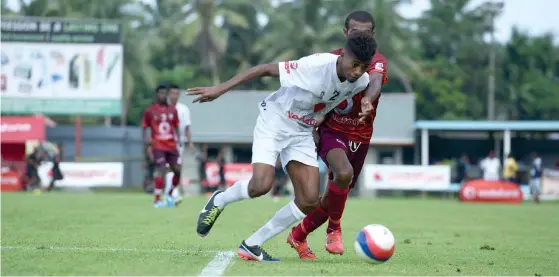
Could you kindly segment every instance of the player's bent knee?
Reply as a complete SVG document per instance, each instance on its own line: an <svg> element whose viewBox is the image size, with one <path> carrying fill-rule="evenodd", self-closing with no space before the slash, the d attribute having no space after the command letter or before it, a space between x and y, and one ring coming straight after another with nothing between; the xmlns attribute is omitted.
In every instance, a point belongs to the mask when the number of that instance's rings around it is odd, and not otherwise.
<svg viewBox="0 0 559 277"><path fill-rule="evenodd" d="M274 179L272 175L271 179L269 176L253 176L250 181L248 188L248 193L251 199L252 198L253 198L261 196L267 194L272 188Z"/></svg>
<svg viewBox="0 0 559 277"><path fill-rule="evenodd" d="M341 169L334 173L335 180L335 184L342 187L342 188L346 188L349 187L353 179L354 171L353 173L353 168L349 167L345 167Z"/></svg>
<svg viewBox="0 0 559 277"><path fill-rule="evenodd" d="M319 193L313 193L307 192L303 194L296 197L295 202L299 208L303 213L307 214L315 209L319 204Z"/></svg>

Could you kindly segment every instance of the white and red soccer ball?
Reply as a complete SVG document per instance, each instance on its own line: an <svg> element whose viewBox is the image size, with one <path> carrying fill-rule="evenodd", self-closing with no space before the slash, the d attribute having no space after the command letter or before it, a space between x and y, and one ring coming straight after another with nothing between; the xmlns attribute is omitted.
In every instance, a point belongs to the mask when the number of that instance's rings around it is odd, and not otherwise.
<svg viewBox="0 0 559 277"><path fill-rule="evenodd" d="M393 255L395 247L395 240L391 231L383 225L377 224L373 224L364 227L357 235L354 245L357 255L364 261L377 264L386 262Z"/></svg>

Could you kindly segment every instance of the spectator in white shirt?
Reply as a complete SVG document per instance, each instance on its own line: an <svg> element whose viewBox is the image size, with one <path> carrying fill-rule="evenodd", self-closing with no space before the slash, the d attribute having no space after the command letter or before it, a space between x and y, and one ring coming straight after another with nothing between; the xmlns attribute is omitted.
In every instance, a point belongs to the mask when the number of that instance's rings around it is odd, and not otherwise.
<svg viewBox="0 0 559 277"><path fill-rule="evenodd" d="M496 181L500 180L499 172L500 172L501 165L500 161L495 155L494 151L492 149L489 153L488 157L487 157L481 161L480 166L483 172L483 176L484 180L489 181Z"/></svg>
<svg viewBox="0 0 559 277"><path fill-rule="evenodd" d="M177 113L179 117L179 130L178 139L179 143L178 146L179 156L178 163L182 164L183 157L184 153L184 146L188 143L188 149L190 153L194 153L195 151L191 135L190 126L191 125L190 112L189 108L183 103L179 103L180 93L180 88L176 85L169 85L169 100L170 104L175 106ZM172 188L171 183L173 176L173 172L168 172L166 178L166 190L168 191ZM174 191L174 196L179 196L178 192Z"/></svg>

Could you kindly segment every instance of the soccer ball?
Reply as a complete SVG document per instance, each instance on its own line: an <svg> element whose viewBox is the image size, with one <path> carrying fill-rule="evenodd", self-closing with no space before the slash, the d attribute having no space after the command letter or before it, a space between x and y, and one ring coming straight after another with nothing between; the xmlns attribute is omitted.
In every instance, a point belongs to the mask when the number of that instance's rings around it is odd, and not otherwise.
<svg viewBox="0 0 559 277"><path fill-rule="evenodd" d="M395 240L391 231L385 226L378 224L373 224L364 227L357 235L354 245L357 255L366 262L377 264L386 262L394 253L395 245Z"/></svg>

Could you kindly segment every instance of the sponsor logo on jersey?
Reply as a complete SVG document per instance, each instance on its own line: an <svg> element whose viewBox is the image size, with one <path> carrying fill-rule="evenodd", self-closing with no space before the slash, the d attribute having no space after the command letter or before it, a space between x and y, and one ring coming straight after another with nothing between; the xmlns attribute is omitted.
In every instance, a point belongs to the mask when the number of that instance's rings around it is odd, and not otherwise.
<svg viewBox="0 0 559 277"><path fill-rule="evenodd" d="M307 125L314 125L316 121L314 118L306 118L303 116L301 116L292 112L288 112L288 117L293 120L305 123Z"/></svg>

